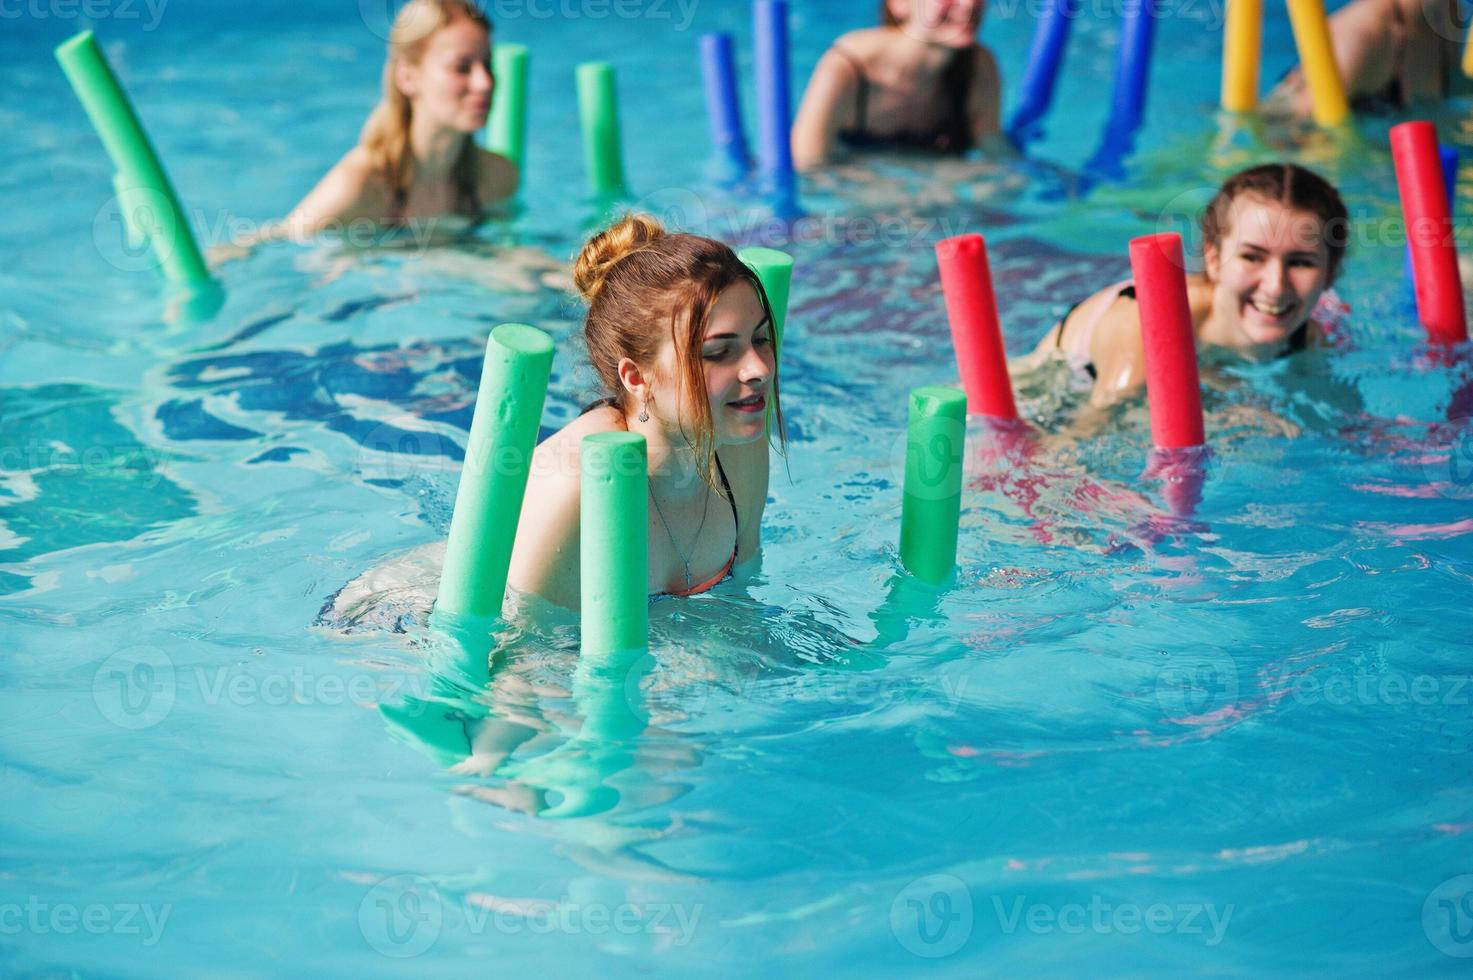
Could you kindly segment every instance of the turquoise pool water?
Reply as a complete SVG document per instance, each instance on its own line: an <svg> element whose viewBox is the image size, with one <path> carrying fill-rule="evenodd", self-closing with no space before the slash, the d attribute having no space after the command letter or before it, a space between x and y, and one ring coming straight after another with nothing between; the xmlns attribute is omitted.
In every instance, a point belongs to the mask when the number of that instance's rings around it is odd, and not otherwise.
<svg viewBox="0 0 1473 980"><path fill-rule="evenodd" d="M776 222L751 186L720 183L708 160L694 45L699 31L732 29L748 68L752 49L746 4L654 5L627 19L596 5L493 5L503 39L529 43L534 55L531 168L521 209L453 248L273 249L224 269L225 306L203 322L171 314L118 235L105 158L49 52L83 22L63 3L6 14L0 158L0 623L10 643L0 671L0 964L8 975L464 975L472 971L941 974L1458 973L1473 950L1473 670L1469 666L1473 437L1447 410L1466 368L1430 364L1402 282L1385 119L1338 143L1282 131L1222 133L1215 118L1219 9L1182 2L1161 22L1146 127L1124 183L1077 192L1104 117L1115 30L1110 16L1080 18L1048 134L1024 162L930 166L893 159L804 184L805 223ZM774 471L761 574L700 597L652 606L652 660L613 688L577 674L571 626L499 635L496 680L476 696L430 677L446 646L390 606L352 631L318 625L319 610L347 581L445 533L486 331L502 320L535 322L559 341L545 427L564 423L591 390L577 340L580 309L543 274L598 217L583 195L571 69L598 56L619 66L633 198L699 231L793 250L798 262L782 370L792 447ZM1172 519L1144 468L1150 437L1143 409L1124 410L1106 435L1069 436L1063 377L1022 390L1024 412L1048 435L1033 453L1002 453L974 427L956 587L928 596L897 582L898 463L907 389L955 377L930 246L945 233L986 233L1010 350L1025 351L1071 301L1122 271L1127 237L1171 226L1231 168L1281 153L1320 168L1343 185L1359 230L1340 293L1352 308L1350 349L1257 366L1221 363L1206 401L1213 460L1195 519ZM120 2L88 10L201 229L283 213L353 138L375 94L385 9L372 3L168 4L159 17ZM793 3L795 88L830 38L870 16L869 4ZM1010 82L1020 78L1032 21L1017 4L993 7L984 30ZM1270 9L1264 75L1292 61L1283 10ZM1473 143L1462 102L1436 116L1447 141ZM602 813L568 820L546 812L568 796Z"/></svg>

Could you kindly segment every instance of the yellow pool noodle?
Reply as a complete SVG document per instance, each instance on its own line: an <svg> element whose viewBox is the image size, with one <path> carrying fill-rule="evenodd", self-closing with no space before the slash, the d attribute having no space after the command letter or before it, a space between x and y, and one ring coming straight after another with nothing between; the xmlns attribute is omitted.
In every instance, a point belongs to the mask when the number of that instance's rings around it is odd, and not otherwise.
<svg viewBox="0 0 1473 980"><path fill-rule="evenodd" d="M1333 127L1345 121L1350 112L1344 84L1336 64L1323 0L1287 0L1291 23L1302 68L1310 92L1315 123L1323 127Z"/></svg>
<svg viewBox="0 0 1473 980"><path fill-rule="evenodd" d="M1262 0L1228 0L1224 36L1221 99L1221 107L1228 112L1250 112L1257 108L1262 34Z"/></svg>

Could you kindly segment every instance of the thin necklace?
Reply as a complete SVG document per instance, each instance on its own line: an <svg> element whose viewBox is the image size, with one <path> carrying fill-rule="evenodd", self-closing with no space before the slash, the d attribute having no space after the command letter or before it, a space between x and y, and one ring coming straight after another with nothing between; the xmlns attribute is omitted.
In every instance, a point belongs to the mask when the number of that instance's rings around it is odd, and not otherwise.
<svg viewBox="0 0 1473 980"><path fill-rule="evenodd" d="M689 562L679 545L654 493L652 484L649 488L649 497L655 505L656 511L683 566L683 571L686 591L691 588L692 577ZM709 510L710 493L706 492L703 515L692 543L693 549L704 526Z"/></svg>

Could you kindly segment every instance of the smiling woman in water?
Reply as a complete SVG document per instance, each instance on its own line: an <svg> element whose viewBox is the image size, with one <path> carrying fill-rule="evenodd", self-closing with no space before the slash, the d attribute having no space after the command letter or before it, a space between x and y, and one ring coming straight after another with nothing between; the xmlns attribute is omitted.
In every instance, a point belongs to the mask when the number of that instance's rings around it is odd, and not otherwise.
<svg viewBox="0 0 1473 980"><path fill-rule="evenodd" d="M1204 273L1187 276L1188 294L1197 346L1228 349L1248 359L1264 360L1287 355L1326 340L1333 301L1327 291L1337 277L1346 249L1349 216L1337 190L1320 176L1298 165L1273 163L1249 168L1229 178L1219 189L1202 215ZM1134 285L1128 280L1107 287L1073 305L1021 365L1027 367L1061 357L1093 380L1091 403L1100 407L1138 394L1145 384L1145 357Z"/></svg>
<svg viewBox="0 0 1473 980"><path fill-rule="evenodd" d="M632 214L590 239L575 262L574 282L589 304L584 337L595 370L609 394L537 448L512 558L509 585L571 609L579 604L579 446L584 435L622 429L644 436L648 447L650 509L648 592L684 596L708 590L759 555L761 518L767 497L770 431L782 439L771 309L757 276L724 244L701 236L668 233L650 216Z"/></svg>
<svg viewBox="0 0 1473 980"><path fill-rule="evenodd" d="M375 228L454 216L474 223L488 204L512 195L517 186L517 169L511 160L479 148L471 137L486 124L495 83L491 71L491 25L477 5L463 0L410 0L395 18L390 35L382 97L364 127L358 143L321 179L284 220L269 223L211 253L218 260L240 256L260 242L285 238L302 240L323 231L346 231L360 224Z"/></svg>

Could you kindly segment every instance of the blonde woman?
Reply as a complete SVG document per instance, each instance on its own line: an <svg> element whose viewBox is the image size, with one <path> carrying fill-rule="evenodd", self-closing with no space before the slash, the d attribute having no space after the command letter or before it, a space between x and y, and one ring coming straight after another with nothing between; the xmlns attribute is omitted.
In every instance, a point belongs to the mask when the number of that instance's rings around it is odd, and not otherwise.
<svg viewBox="0 0 1473 980"><path fill-rule="evenodd" d="M284 238L301 240L323 231L348 231L354 224L401 226L414 221L454 215L476 220L486 204L511 195L517 184L517 169L509 159L476 147L472 137L486 122L495 83L490 68L491 25L480 9L466 0L411 0L398 14L391 29L382 98L365 125L358 144L341 159L282 221L269 223L254 233L235 239L233 249L217 250L217 258L234 257L262 241Z"/></svg>

